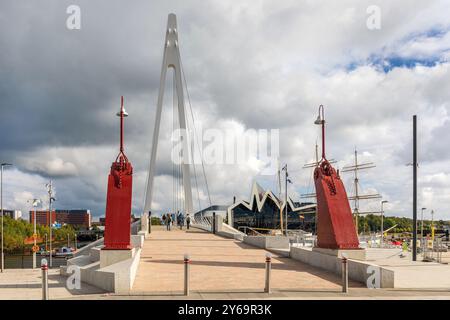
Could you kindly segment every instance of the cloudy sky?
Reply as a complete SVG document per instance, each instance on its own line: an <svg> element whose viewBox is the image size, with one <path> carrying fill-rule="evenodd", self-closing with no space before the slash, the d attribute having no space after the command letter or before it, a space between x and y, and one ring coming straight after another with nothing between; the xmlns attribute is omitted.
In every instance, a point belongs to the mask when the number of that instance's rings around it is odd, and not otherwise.
<svg viewBox="0 0 450 320"><path fill-rule="evenodd" d="M391 203L386 207L387 215L412 216L412 168L405 165L412 160L412 114L418 114L420 175L419 186L419 206L435 210L435 219L450 219L450 92L450 3L446 1L374 1L262 0L236 1L114 1L110 0L62 1L3 0L0 4L0 162L12 162L15 167L6 169L4 176L4 200L6 208L29 210L28 198L46 196L45 183L51 178L54 182L58 208L88 208L97 217L104 214L108 170L118 151L118 120L115 115L123 94L129 116L126 120L126 152L134 167L133 212L140 214L144 200L144 191L151 146L167 16L170 12L177 13L180 49L193 111L197 122L204 128L232 129L237 137L248 129L280 129L280 161L289 165L293 182L288 191L295 200L303 193L312 191L311 171L301 167L314 158L314 145L320 137L318 127L313 125L319 104L325 105L327 125L327 155L337 160L339 169L353 161L353 151L357 148L362 162L375 162L377 167L361 174L362 192L378 192ZM261 175L257 165L250 163L242 165L205 165L212 203L231 204L233 196L247 200L253 180L276 191L276 176ZM171 80L169 76L165 98L162 130L156 172L153 206L155 212L169 210L173 202L173 188L170 133L173 125ZM81 8L81 30L70 30L66 27L67 7L74 4ZM369 29L367 7L377 5L381 11L381 29ZM194 188L194 207L205 207L208 202L203 180L199 177L199 189ZM363 204L364 210L379 210L379 201ZM351 175L343 174L348 192L352 192Z"/></svg>

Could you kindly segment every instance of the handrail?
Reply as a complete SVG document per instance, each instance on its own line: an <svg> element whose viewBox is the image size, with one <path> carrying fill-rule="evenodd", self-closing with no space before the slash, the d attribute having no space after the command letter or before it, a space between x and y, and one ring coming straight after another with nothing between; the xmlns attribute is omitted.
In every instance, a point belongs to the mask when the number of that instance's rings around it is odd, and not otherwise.
<svg viewBox="0 0 450 320"><path fill-rule="evenodd" d="M247 234L247 232L245 231L249 230L255 235L259 236L259 235L263 236L265 235L255 230L254 228L246 226L239 226L238 229L240 231L239 229L243 228L244 229L244 233Z"/></svg>
<svg viewBox="0 0 450 320"><path fill-rule="evenodd" d="M89 253L89 249L102 245L104 242L104 238L102 237L95 241L90 243L76 251L75 252L73 255L73 257L77 257L83 255L88 255Z"/></svg>
<svg viewBox="0 0 450 320"><path fill-rule="evenodd" d="M203 213L200 217L196 217L194 214L193 224L195 225L196 224L210 232L212 232L212 228L213 224L212 220L212 216L203 216Z"/></svg>
<svg viewBox="0 0 450 320"><path fill-rule="evenodd" d="M134 221L130 226L130 230L132 235L137 235L138 233L141 229L141 219Z"/></svg>

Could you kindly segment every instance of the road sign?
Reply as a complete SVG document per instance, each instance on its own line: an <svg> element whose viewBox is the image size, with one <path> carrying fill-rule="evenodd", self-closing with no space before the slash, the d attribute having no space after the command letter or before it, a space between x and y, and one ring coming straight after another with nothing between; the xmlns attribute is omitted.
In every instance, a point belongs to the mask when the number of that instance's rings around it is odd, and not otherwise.
<svg viewBox="0 0 450 320"><path fill-rule="evenodd" d="M39 246L38 245L34 245L32 248L33 253L34 252L38 252L39 250Z"/></svg>

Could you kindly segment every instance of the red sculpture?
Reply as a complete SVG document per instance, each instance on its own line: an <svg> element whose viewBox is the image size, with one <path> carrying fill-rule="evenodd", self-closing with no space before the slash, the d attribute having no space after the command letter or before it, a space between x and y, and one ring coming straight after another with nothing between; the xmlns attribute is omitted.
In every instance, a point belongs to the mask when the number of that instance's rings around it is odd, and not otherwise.
<svg viewBox="0 0 450 320"><path fill-rule="evenodd" d="M325 156L325 125L323 105L319 107L319 116L315 123L322 125L322 158L314 173L317 202L317 247L331 249L359 249L359 242L354 223L346 191L338 172L332 166ZM320 114L321 109L323 114Z"/></svg>
<svg viewBox="0 0 450 320"><path fill-rule="evenodd" d="M128 116L124 108L122 95L121 100L121 109L117 114L120 118L120 151L116 159L112 164L108 180L108 184L106 204L106 215L104 239L104 250L127 250L131 249L130 236L131 213L132 197L132 177L133 169L131 164L124 153L123 140L123 135L124 117Z"/></svg>

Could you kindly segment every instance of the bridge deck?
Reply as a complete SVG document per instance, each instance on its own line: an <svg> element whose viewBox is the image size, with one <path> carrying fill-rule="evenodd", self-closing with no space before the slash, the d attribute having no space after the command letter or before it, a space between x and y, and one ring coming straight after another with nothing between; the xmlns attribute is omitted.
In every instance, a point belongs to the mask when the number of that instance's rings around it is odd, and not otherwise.
<svg viewBox="0 0 450 320"><path fill-rule="evenodd" d="M198 229L185 230L181 231L175 228L170 231L165 231L163 227L153 227L151 235L145 242L138 271L133 288L133 294L167 292L183 292L183 257L185 253L189 253L191 257L190 289L194 291L210 292L259 291L264 289L265 265L265 256L267 251L253 247L236 240L225 238L208 233ZM333 274L285 257L273 255L272 274L271 282L274 289L322 290L340 291L340 277ZM361 286L356 283L350 282L350 286Z"/></svg>

